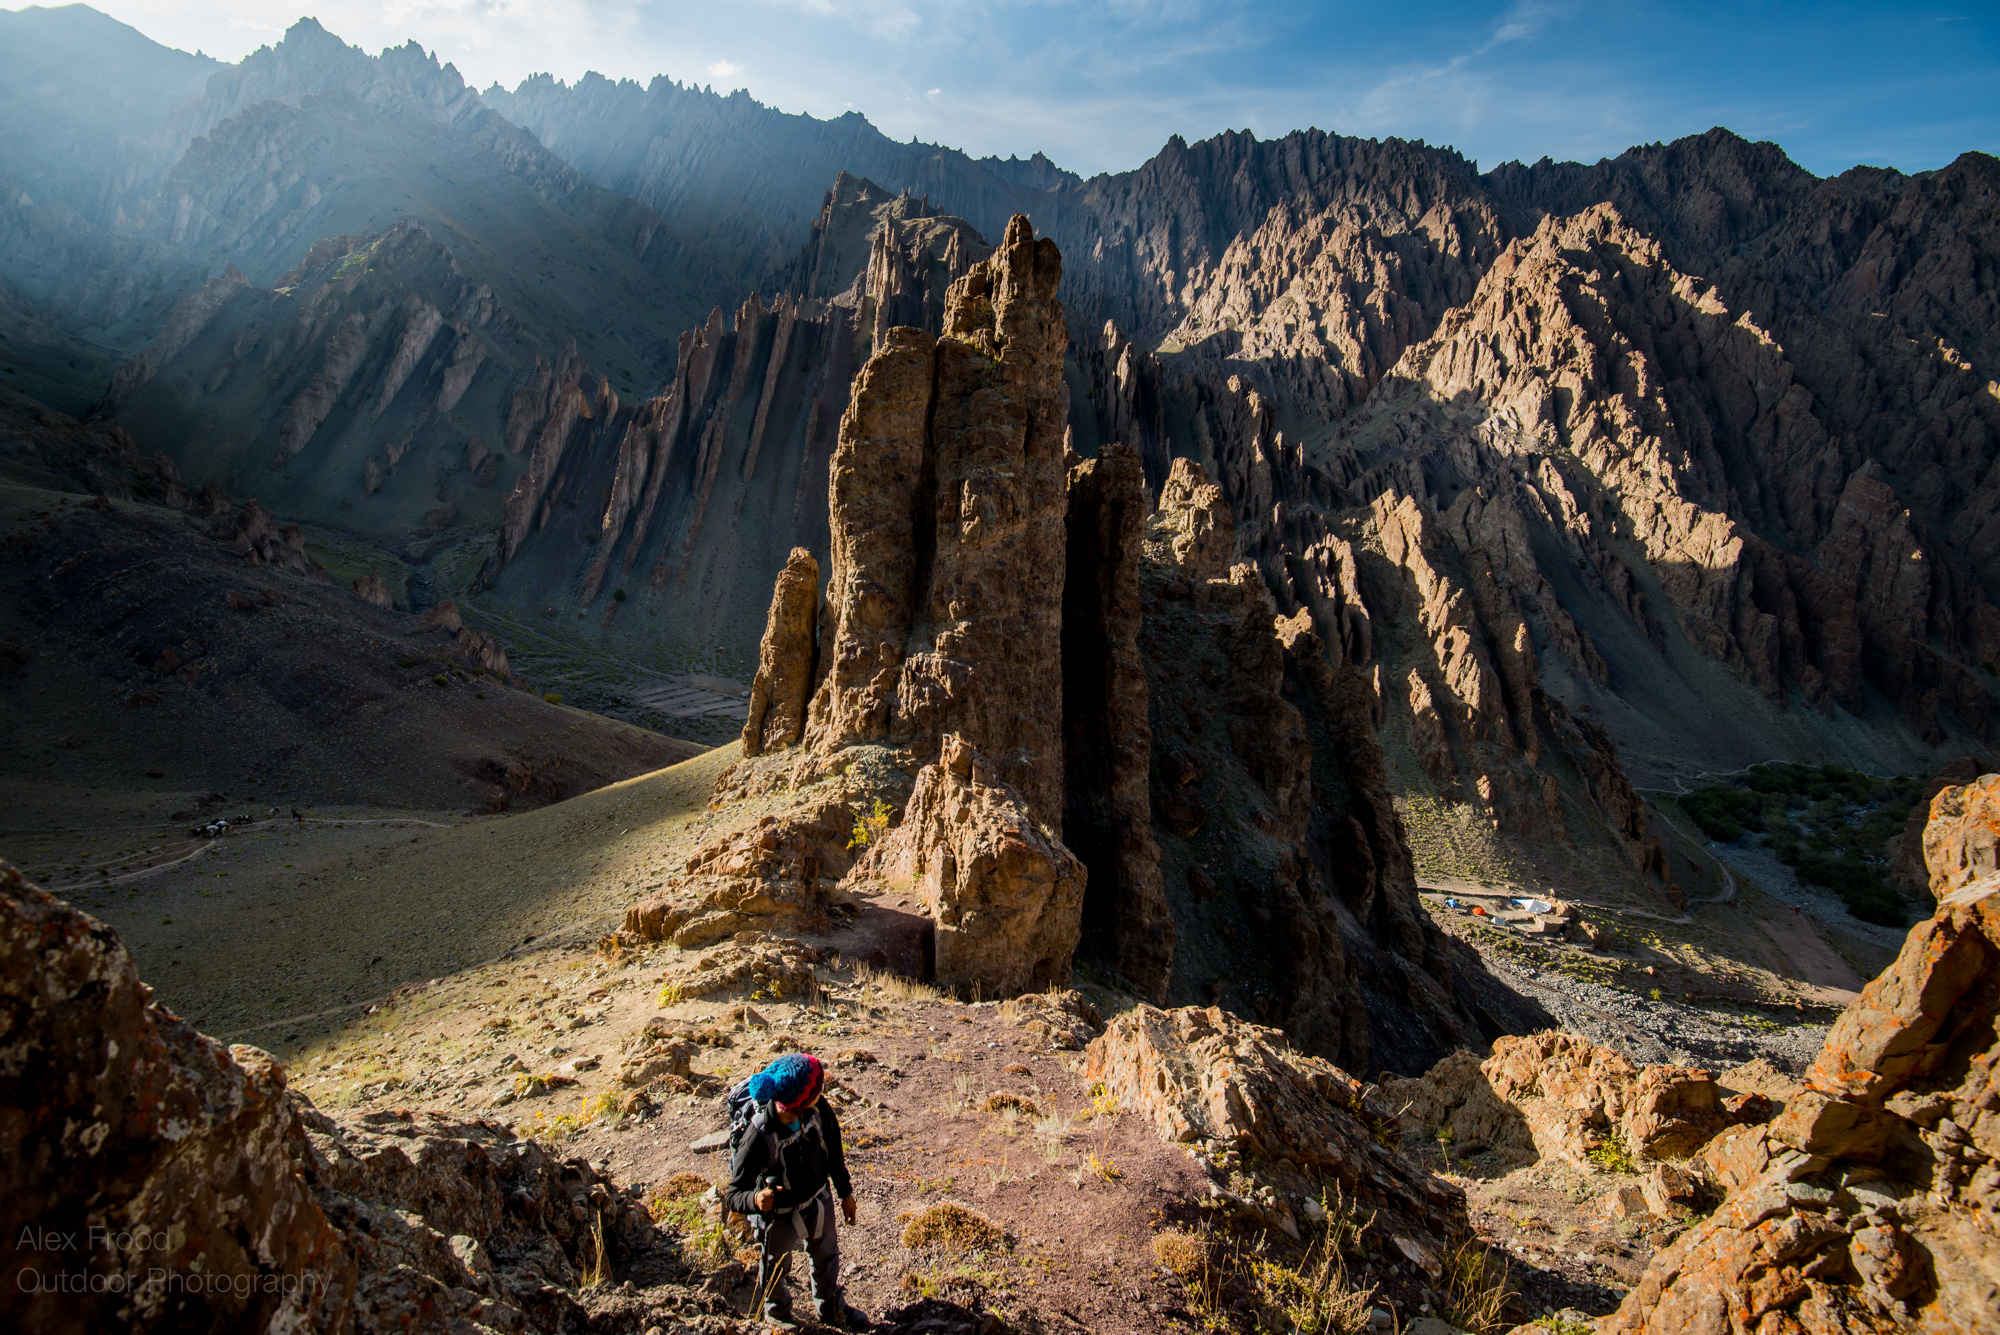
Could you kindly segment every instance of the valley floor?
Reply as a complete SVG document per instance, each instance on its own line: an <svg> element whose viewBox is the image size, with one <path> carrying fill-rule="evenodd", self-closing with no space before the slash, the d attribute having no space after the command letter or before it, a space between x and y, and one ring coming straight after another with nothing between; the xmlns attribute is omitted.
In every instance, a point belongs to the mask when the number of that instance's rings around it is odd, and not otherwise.
<svg viewBox="0 0 2000 1335"><path fill-rule="evenodd" d="M353 803L276 806L202 792L136 791L84 765L70 787L22 774L0 777L11 818L5 852L40 882L116 927L162 1002L209 1033L277 1053L299 1089L325 1108L369 1114L410 1107L497 1120L646 1186L658 1215L685 1231L687 1253L741 1312L750 1300L741 1253L698 1199L722 1166L698 1145L719 1126L718 1092L780 1051L810 1048L831 1062L864 1214L844 1242L852 1299L875 1314L927 1300L1048 1330L1127 1331L1216 1328L1244 1321L1158 1263L1150 1239L1166 1228L1245 1237L1201 1165L1085 1082L1078 1054L1002 1006L964 1004L855 961L909 926L907 904L863 900L857 923L812 939L803 976L689 998L678 983L702 963L793 947L769 941L605 953L599 940L704 845L753 825L788 800L781 794L714 802L715 779L738 755L734 744L535 810L501 815ZM1421 812L1413 819L1428 913L1477 952L1501 981L1538 1001L1567 1029L1642 1062L1708 1066L1727 1089L1756 1088L1802 1070L1839 1009L1894 951L1898 934L1858 923L1798 884L1768 855L1729 850L1681 912L1585 859L1542 868L1443 838ZM1547 1161L1522 1167L1453 1158L1450 1147L1413 1135L1404 1145L1465 1188L1477 1234L1507 1271L1513 1321L1548 1312L1601 1316L1680 1227L1620 1209L1632 1178ZM1415 1268L1379 1251L1355 1279L1401 1320L1459 1310L1456 1299ZM1528 892L1563 899L1598 929L1595 946L1490 926L1463 911L1474 902L1496 912ZM945 1200L990 1216L1006 1241L962 1254L903 1245L905 1220ZM620 1080L621 1063L663 1029L704 1036L685 1076L662 1084ZM1084 988L1106 1019L1137 1003L1115 989ZM190 833L187 806L231 823L215 838ZM1254 1255L1286 1244L1256 1233Z"/></svg>
<svg viewBox="0 0 2000 1335"><path fill-rule="evenodd" d="M1200 1165L1089 1088L1077 1057L1000 1005L967 1005L854 961L871 929L906 919L895 903L863 901L859 924L803 943L819 954L809 978L688 998L663 984L710 960L781 948L771 941L603 953L598 939L701 844L758 822L783 796L711 804L715 777L736 755L732 746L535 811L501 816L354 807L234 812L252 819L209 841L131 819L123 827L42 829L17 850L48 884L119 928L163 1002L210 1032L277 1052L299 1088L326 1108L368 1113L410 1107L497 1119L608 1167L619 1181L647 1183L660 1215L680 1222L716 1288L747 1304L746 1275L686 1190L715 1179L720 1163L694 1146L720 1125L716 1094L781 1050L814 1049L833 1064L864 1214L844 1244L854 1300L875 1313L928 1298L1080 1331L1195 1329L1221 1318L1148 1250L1159 1229L1218 1227L1214 1190ZM1764 892L1743 869L1726 901L1697 905L1685 921L1645 908L1583 910L1610 933L1599 950L1484 927L1427 893L1433 919L1478 950L1501 979L1538 999L1567 1027L1634 1059L1708 1065L1729 1089L1798 1071L1851 991L1853 943ZM1452 1160L1448 1146L1406 1141L1466 1189L1479 1236L1505 1256L1519 1319L1545 1310L1604 1314L1677 1229L1608 1208L1627 1178L1545 1162L1525 1168ZM905 1247L900 1236L909 1214L948 1199L990 1216L1008 1241L967 1256ZM677 1096L620 1082L618 1069L651 1027L705 1035ZM1361 1280L1403 1319L1445 1309L1448 1297L1414 1269L1381 1255ZM1516 887L1455 880L1451 897L1500 905ZM1106 1017L1137 1003L1109 988L1087 988Z"/></svg>

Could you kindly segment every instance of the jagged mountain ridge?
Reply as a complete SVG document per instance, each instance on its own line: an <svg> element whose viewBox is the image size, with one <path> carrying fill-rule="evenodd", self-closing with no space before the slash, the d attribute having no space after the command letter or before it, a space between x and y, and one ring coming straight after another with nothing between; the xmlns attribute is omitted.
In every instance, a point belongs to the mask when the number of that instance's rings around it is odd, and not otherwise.
<svg viewBox="0 0 2000 1335"><path fill-rule="evenodd" d="M1201 458L1222 485L1282 612L1311 608L1321 640L1370 669L1381 608L1437 594L1460 608L1414 638L1390 635L1389 716L1425 779L1512 822L1538 810L1565 829L1550 781L1597 807L1631 805L1588 775L1615 775L1612 742L1659 761L1682 713L1750 712L1755 726L1704 735L1697 761L1725 765L1780 751L1903 765L1956 737L1980 743L1988 700L1990 503L1978 485L1992 435L1989 263L1990 160L1975 156L1917 179L1865 169L1820 182L1765 146L1718 131L1597 164L1510 164L1483 175L1450 151L1304 131L1267 144L1242 133L1168 148L1136 171L1091 178L898 150L899 171L929 162L978 226L981 210L1025 208L1071 257L1062 294L1073 315L1072 419L1079 449L1131 439L1155 491L1177 453ZM500 530L489 574L531 602L592 601L641 568L661 591L692 572L714 480L745 473L755 430L703 432L672 468L645 447L616 463L632 391L612 354L537 336L532 351L487 357L517 378L505 404L439 432L421 469L397 468L409 428L331 450L362 507L386 497L393 530L450 503L472 529ZM1586 551L1578 521L1545 519L1496 457L1466 455L1459 428L1417 432L1440 448L1378 449L1384 417L1447 406L1465 428L1517 429L1505 413L1574 393L1550 377L1392 376L1404 358L1476 301L1516 298L1481 286L1551 218L1575 218L1601 205L1656 251L1657 293L1697 279L1724 314L1761 331L1730 346L1770 345L1791 387L1767 404L1735 404L1761 370L1716 389L1715 340L1683 359L1643 330L1681 318L1611 292L1564 326L1587 369L1663 378L1669 390L1625 396L1629 431L1567 496L1598 528ZM592 156L589 170L678 201L703 243L685 250L709 282L764 270L773 289L795 284L773 243L699 211L719 159L697 152L704 125L783 127L792 165L760 174L757 190L800 193L798 162L860 133L681 88L548 84L505 104ZM245 135L279 93L299 116L343 98L406 108L441 125L471 124L515 175L574 193L582 176L540 147L509 159L509 131L450 74L410 47L372 61L305 24L282 49L227 73L179 121ZM800 506L818 462L781 452L795 480L774 524L745 523L743 586L758 587L817 525ZM238 231L237 250L277 257L289 212L267 206L244 228L184 190L185 237ZM691 638L748 647L756 631L755 599L732 599L706 578ZM1440 521L1474 477L1507 502L1474 527ZM634 498L638 470L682 518L649 532ZM398 316L364 357L387 372L414 323ZM475 436L505 472L486 490L447 475L477 472ZM560 312L527 310L534 287L506 307L525 328L559 326ZM451 355L440 341L412 382L434 394ZM324 352L289 371L292 383L339 380ZM222 363L211 341L180 374L207 383ZM350 418L385 381L371 371L346 392ZM733 332L712 320L685 349L695 359ZM682 544L678 562L632 555L656 539ZM801 390L759 378L777 415ZM1570 449L1561 422L1528 455ZM405 292L402 306L445 312L443 297ZM1496 332L1469 320L1447 336L1472 341ZM1523 355L1555 355L1530 333ZM1706 561L1735 573L1690 577Z"/></svg>
<svg viewBox="0 0 2000 1335"><path fill-rule="evenodd" d="M455 72L412 45L369 58L304 19L280 43L214 75L203 93L170 110L155 140L187 145L153 193L108 228L69 228L46 216L55 206L21 203L10 267L29 274L28 295L113 342L161 306L134 314L132 293L70 295L56 279L79 268L77 250L109 251L142 291L185 289L142 352L119 370L104 407L148 446L168 449L192 475L267 498L290 514L347 527L394 547L461 518L474 540L498 527L533 424L512 416L520 381L568 355L605 404L638 399L668 365L675 334L700 318L681 243L651 210L593 185L467 91ZM47 264L30 241L66 248ZM188 289L188 273L221 273Z"/></svg>
<svg viewBox="0 0 2000 1335"><path fill-rule="evenodd" d="M842 172L869 179L891 192L917 195L942 212L966 219L984 235L998 236L1013 212L1031 212L1044 194L1080 180L1037 153L1027 159L974 158L936 145L891 141L856 111L825 121L764 106L740 90L725 97L659 76L645 86L590 73L571 86L541 74L508 91L495 84L480 94L486 104L523 127L597 183L641 201L699 239L713 257L712 284L720 294L732 285L757 286L793 260L820 208L827 183Z"/></svg>
<svg viewBox="0 0 2000 1335"><path fill-rule="evenodd" d="M1123 236L1166 235L1176 264L1209 274L1185 306L1140 284L1123 317L1158 339L1128 338L1119 319L1077 350L1094 409L1083 431L1141 441L1151 475L1174 453L1205 459L1221 481L1283 611L1310 608L1337 661L1380 662L1392 752L1410 760L1398 780L1472 805L1526 835L1608 823L1638 863L1664 875L1613 757L1621 743L1649 775L1732 767L1776 754L1847 758L1891 770L1929 763L1948 745L1987 747L1992 611L1984 531L1994 419L1987 328L1995 163L1979 154L1918 178L1864 169L1819 182L1776 151L1717 131L1587 169L1541 164L1475 176L1428 150L1395 146L1435 165L1432 190L1372 178L1367 153L1346 161L1318 136L1199 146L1215 195L1247 199L1303 157L1322 175L1224 246L1200 242L1204 197L1138 200Z"/></svg>
<svg viewBox="0 0 2000 1335"><path fill-rule="evenodd" d="M1766 331L1798 392L1766 410L1739 414L1706 388L1680 404L1683 431L1729 439L1785 421L1789 457L1729 458L1674 484L1711 512L1743 522L1792 581L1836 547L1851 561L1854 525L1897 526L1895 501L1850 480L1873 454L1918 459L1927 474L1911 499L1980 554L1984 504L1937 471L1976 472L1984 362L1978 201L1990 164L1977 156L1920 179L1866 169L1820 182L1777 151L1719 131L1598 164L1510 164L1482 176L1457 155L1395 140L1377 144L1306 131L1269 144L1241 134L1169 148L1139 171L1057 186L1024 206L1072 257L1062 291L1072 313L1079 448L1123 438L1139 447L1156 490L1174 453L1210 462L1286 611L1327 601L1298 583L1329 551L1316 532L1282 535L1272 508L1364 503L1369 461L1348 449L1308 462L1300 443L1360 439L1364 427L1344 425L1409 350L1469 301L1510 244L1528 242L1544 219L1609 201L1632 234L1655 237L1662 262L1688 278L1714 268L1715 301ZM1937 626L1897 632L1872 612L1873 636L1825 593L1781 595L1749 570L1745 635L1773 642L1750 653L1697 627L1682 701L1745 684L1780 707L1749 741L1717 737L1710 758L1725 766L1774 751L1832 751L1900 765L1954 733L1978 739L1984 727L1979 665L1988 659L1980 570L1946 559L1916 602ZM1644 640L1660 623L1640 593L1663 549L1608 557L1592 600L1615 605ZM1535 619L1529 635L1571 675L1617 695L1589 633ZM1667 718L1646 719L1609 701L1608 737L1657 750ZM1789 693L1870 717L1862 730L1828 730L1782 705ZM1538 574L1534 599L1560 609L1574 555ZM1962 302L1925 297L1953 266L1973 273ZM1357 609L1318 626L1329 644L1354 639ZM1888 302L1903 334L1883 336L1865 310ZM1945 336L1922 365L1894 340ZM1907 368L1895 379L1842 370L1858 361ZM1589 746L1575 768L1604 773L1610 751ZM1532 671L1516 682L1524 715L1534 711ZM1543 746L1518 734L1512 744L1539 765ZM1869 739L1880 723L1896 738L1884 750ZM1571 323L1573 337L1624 336ZM1565 690L1571 705L1607 706ZM1828 578L1861 577L1837 563ZM1675 606L1663 587L1652 603Z"/></svg>

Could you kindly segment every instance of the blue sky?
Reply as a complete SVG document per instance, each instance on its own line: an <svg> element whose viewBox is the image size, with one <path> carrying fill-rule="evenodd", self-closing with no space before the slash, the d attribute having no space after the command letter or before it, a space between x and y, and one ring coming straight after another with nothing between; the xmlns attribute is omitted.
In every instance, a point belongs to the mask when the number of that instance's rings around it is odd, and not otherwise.
<svg viewBox="0 0 2000 1335"><path fill-rule="evenodd" d="M1825 175L1862 162L1922 171L1970 149L2000 153L2000 2L1983 0L1928 4L1676 3L1642 0L1294 4L1124 0L1088 5L1029 0L761 0L693 5L652 0L330 0L309 9L329 30L371 51L415 37L479 86L545 71L572 82L586 70L643 81L659 73L726 91L741 86L769 105L826 116L859 109L890 136L940 142L978 154L1043 152L1083 173L1137 166L1175 132L1191 140L1236 127L1270 138L1302 126L1452 145L1484 165L1543 156L1589 160L1722 124L1750 138L1777 140L1800 164ZM280 35L301 10L249 0L104 0L100 7L162 42L233 60Z"/></svg>

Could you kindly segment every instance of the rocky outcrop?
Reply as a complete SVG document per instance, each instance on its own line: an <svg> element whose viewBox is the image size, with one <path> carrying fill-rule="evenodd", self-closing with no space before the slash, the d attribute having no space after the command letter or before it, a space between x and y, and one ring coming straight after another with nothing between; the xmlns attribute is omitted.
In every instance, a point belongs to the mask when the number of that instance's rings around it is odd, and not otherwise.
<svg viewBox="0 0 2000 1335"><path fill-rule="evenodd" d="M1928 890L1941 902L1945 897L2000 874L2000 775L1988 775L1937 791L1928 804L1928 819L1922 838L1923 855L1929 874Z"/></svg>
<svg viewBox="0 0 2000 1335"><path fill-rule="evenodd" d="M752 757L796 743L803 733L814 674L820 597L818 564L808 550L795 548L775 584L751 691L749 709L742 735L743 755Z"/></svg>
<svg viewBox="0 0 2000 1335"><path fill-rule="evenodd" d="M730 992L809 1002L820 994L814 968L822 959L821 951L797 941L758 935L753 939L721 944L709 949L682 954L662 977L663 990L669 989L687 998Z"/></svg>
<svg viewBox="0 0 2000 1335"><path fill-rule="evenodd" d="M223 1048L157 1004L111 929L28 884L0 863L0 992L10 1018L0 1090L0 1209L12 1281L0 1295L0 1318L11 1328L63 1333L231 1328L337 1332L558 1331L589 1325L584 1279L672 1264L643 1207L580 1160L557 1162L542 1145L483 1123L460 1123L435 1114L377 1113L348 1124L325 1115L288 1087L278 1063L252 1047ZM641 1329L652 1312L626 1315Z"/></svg>
<svg viewBox="0 0 2000 1335"><path fill-rule="evenodd" d="M1455 958L1419 907L1407 840L1395 814L1375 729L1377 702L1371 679L1354 663L1335 665L1336 645L1354 646L1367 623L1351 624L1331 646L1312 630L1310 614L1280 615L1256 566L1235 560L1236 532L1224 491L1189 459L1176 459L1146 530L1142 649L1148 672L1154 758L1152 790L1163 882L1178 932L1172 995L1214 1002L1284 1029L1300 1047L1354 1069L1419 1070L1482 1033L1466 996L1477 962Z"/></svg>
<svg viewBox="0 0 2000 1335"><path fill-rule="evenodd" d="M806 741L822 753L856 742L887 741L923 757L936 754L945 731L961 734L1026 801L1037 818L1055 825L1062 813L1060 652L1062 564L1065 470L1061 365L1067 337L1055 290L1061 275L1061 254L1017 217L997 252L951 286L942 338L905 328L894 330L857 379L831 470L832 559L828 585L827 674L815 695Z"/></svg>
<svg viewBox="0 0 2000 1335"><path fill-rule="evenodd" d="M1089 871L1082 923L1085 948L1110 962L1145 994L1163 1000L1171 975L1177 930L1166 899L1152 827L1150 792L1151 735L1146 668L1138 646L1142 616L1140 577L1147 506L1140 456L1132 448L1110 441L1095 459L1074 464L1069 474L1062 638L1065 801L1062 838Z"/></svg>
<svg viewBox="0 0 2000 1335"><path fill-rule="evenodd" d="M273 515L255 499L249 499L233 516L234 526L233 545L254 564L260 563L301 574L323 574L321 567L306 554L303 528L297 524L279 525ZM232 516L219 516L226 528Z"/></svg>
<svg viewBox="0 0 2000 1335"><path fill-rule="evenodd" d="M1912 929L1896 961L1836 1020L1800 1091L1768 1126L1751 1126L1704 1152L1729 1194L1722 1206L1660 1253L1604 1329L1617 1335L1674 1331L1706 1335L1751 1330L1851 1331L1856 1329L1979 1332L2000 1329L2000 1118L1996 1118L1996 1091L2000 1091L2000 893L1966 850L1989 844L1995 793L1983 783L1939 794L1925 845L1939 854L1930 868L1941 895L1936 915Z"/></svg>
<svg viewBox="0 0 2000 1335"><path fill-rule="evenodd" d="M350 586L356 596L364 602L384 610L394 609L393 597L378 568L372 568L368 576L358 577L351 581Z"/></svg>
<svg viewBox="0 0 2000 1335"><path fill-rule="evenodd" d="M1891 865L1890 874L1907 890L1929 893L1929 875L1925 860L1924 837L1929 823L1932 800L1945 789L1969 784L1979 777L1979 766L1971 757L1959 757L1946 765L1930 779L1913 803Z"/></svg>
<svg viewBox="0 0 2000 1335"><path fill-rule="evenodd" d="M15 869L0 864L0 987L9 1015L0 1117L0 1215L4 1215L9 1274L35 1281L7 1284L0 1305L15 1328L81 1332L103 1328L164 1329L219 1322L334 1329L353 1302L358 1270L349 1248L297 1173L297 1120L277 1064L252 1048L226 1049L153 1004L130 956L109 929L23 881ZM213 1276L207 1290L188 1282Z"/></svg>
<svg viewBox="0 0 2000 1335"><path fill-rule="evenodd" d="M511 667L504 651L497 638L488 632L461 625L453 638L448 652L468 669L504 678L511 675Z"/></svg>
<svg viewBox="0 0 2000 1335"><path fill-rule="evenodd" d="M1026 992L1003 1003L1002 1014L1010 1022L1055 1051L1080 1051L1105 1028L1101 1013L1083 994L1072 989L1059 992Z"/></svg>
<svg viewBox="0 0 2000 1335"><path fill-rule="evenodd" d="M1484 1061L1469 1053L1454 1054L1420 1077L1384 1079L1381 1099L1400 1107L1404 1126L1433 1135L1444 1130L1455 1154L1497 1151L1504 1160L1524 1164L1548 1157L1588 1170L1597 1156L1637 1162L1685 1160L1732 1121L1711 1072L1670 1066L1636 1067L1621 1055L1566 1033L1546 1032L1524 1037L1500 1037Z"/></svg>
<svg viewBox="0 0 2000 1335"><path fill-rule="evenodd" d="M1068 980L1084 902L1085 869L1072 852L1045 830L1026 801L966 739L947 733L938 759L920 770L900 822L859 860L842 885L879 882L916 894L934 925L934 976L938 982L972 995L1006 996L1063 985Z"/></svg>
<svg viewBox="0 0 2000 1335"><path fill-rule="evenodd" d="M1466 1223L1463 1192L1423 1170L1382 1141L1379 1129L1393 1125L1393 1115L1374 1100L1364 1085L1324 1059L1299 1055L1279 1031L1250 1024L1219 1008L1182 1008L1164 1012L1143 1004L1113 1020L1085 1051L1084 1075L1102 1083L1122 1108L1144 1117L1165 1140L1190 1146L1226 1182L1231 1168L1254 1164L1264 1178L1261 1192L1238 1199L1297 1237L1294 1202L1317 1201L1308 1183L1337 1182L1344 1200L1375 1214L1376 1236L1435 1278Z"/></svg>
<svg viewBox="0 0 2000 1335"><path fill-rule="evenodd" d="M808 796L751 828L724 837L700 848L671 886L626 910L625 930L641 941L670 941L690 950L751 930L800 932L822 928L828 923L828 906L821 883L822 876L838 877L850 864L845 848L854 810L844 795L823 790Z"/></svg>

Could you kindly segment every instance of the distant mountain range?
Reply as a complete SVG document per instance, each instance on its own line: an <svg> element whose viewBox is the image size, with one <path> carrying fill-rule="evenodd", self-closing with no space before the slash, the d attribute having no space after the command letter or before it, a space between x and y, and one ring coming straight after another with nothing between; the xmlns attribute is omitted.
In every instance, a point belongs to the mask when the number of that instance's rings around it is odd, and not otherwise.
<svg viewBox="0 0 2000 1335"><path fill-rule="evenodd" d="M598 641L742 669L753 661L765 596L791 545L825 544L825 468L849 378L888 323L936 324L943 288L1020 212L1063 249L1072 442L1084 456L1114 438L1138 448L1155 491L1176 455L1201 460L1235 510L1240 558L1254 562L1283 613L1309 610L1335 664L1368 675L1393 780L1537 840L1605 829L1665 883L1626 773L1658 785L1779 755L1896 770L1992 748L2000 653L2000 162L1979 153L1919 176L1863 167L1826 180L1722 129L1595 164L1509 163L1483 174L1450 150L1304 131L1266 142L1241 132L1166 147L1136 170L1082 179L1043 158L988 160L886 138L856 114L826 122L675 84L546 79L476 93L413 44L368 57L306 19L235 67L168 50L86 7L0 13L0 257L13 381L59 406L106 416L201 480L377 544L446 592L564 618Z"/></svg>

